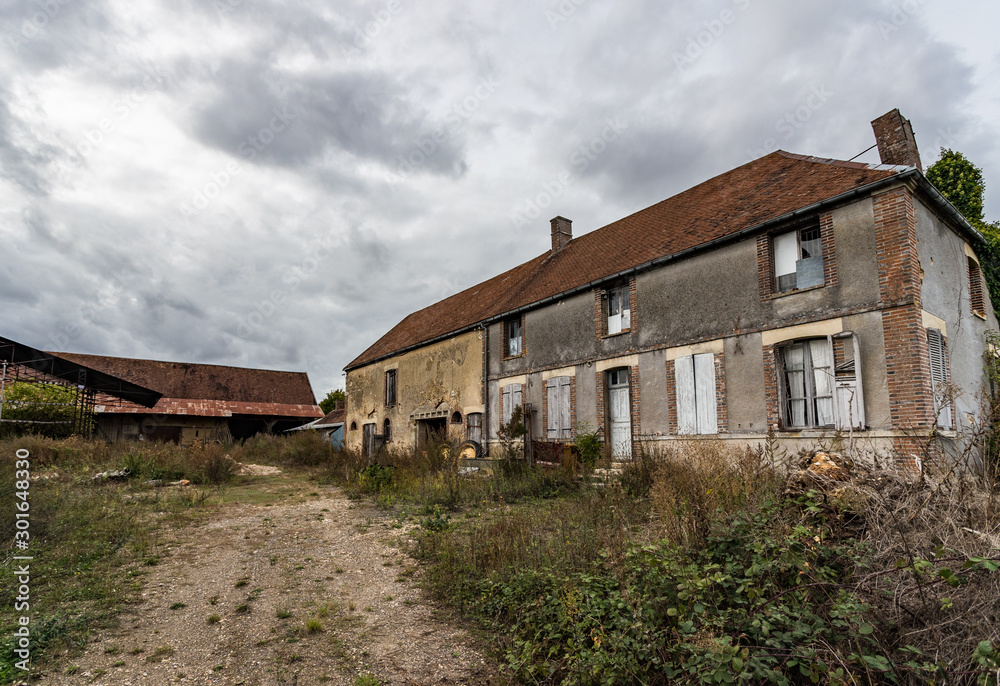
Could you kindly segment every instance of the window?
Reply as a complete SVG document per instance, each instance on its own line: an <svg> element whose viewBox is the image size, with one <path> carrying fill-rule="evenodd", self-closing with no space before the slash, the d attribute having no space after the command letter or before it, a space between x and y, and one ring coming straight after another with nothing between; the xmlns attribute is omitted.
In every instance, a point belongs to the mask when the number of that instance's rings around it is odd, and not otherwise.
<svg viewBox="0 0 1000 686"><path fill-rule="evenodd" d="M937 427L944 429L953 429L951 401L949 389L949 375L946 342L940 330L928 327L927 334L932 386L932 391Z"/></svg>
<svg viewBox="0 0 1000 686"><path fill-rule="evenodd" d="M971 308L973 312L981 317L985 318L986 314L983 282L981 270L979 263L971 257L967 257L968 265L969 289L969 293Z"/></svg>
<svg viewBox="0 0 1000 686"><path fill-rule="evenodd" d="M824 268L820 227L818 223L774 236L772 240L773 251L775 286L776 292L785 292L798 289L803 289L824 284Z"/></svg>
<svg viewBox="0 0 1000 686"><path fill-rule="evenodd" d="M833 394L832 353L827 339L817 339L788 345L782 349L782 355L785 397L785 424L787 428L825 427L834 425L833 406Z"/></svg>
<svg viewBox="0 0 1000 686"><path fill-rule="evenodd" d="M546 383L547 433L547 438L554 440L570 440L572 436L572 422L571 394L572 380L570 376L562 376L549 379Z"/></svg>
<svg viewBox="0 0 1000 686"><path fill-rule="evenodd" d="M506 357L516 357L521 355L523 350L522 341L522 322L520 317L509 320L504 323L505 336L506 340Z"/></svg>
<svg viewBox="0 0 1000 686"><path fill-rule="evenodd" d="M386 418L383 423L383 442L387 443L391 441L391 426L390 419Z"/></svg>
<svg viewBox="0 0 1000 686"><path fill-rule="evenodd" d="M608 289L607 294L608 301L607 308L607 335L620 333L629 329L631 321L630 302L630 291L628 283L623 285Z"/></svg>
<svg viewBox="0 0 1000 686"><path fill-rule="evenodd" d="M385 406L390 407L395 406L397 401L397 386L396 382L397 378L397 370L393 369L394 370L387 370L385 374Z"/></svg>
<svg viewBox="0 0 1000 686"><path fill-rule="evenodd" d="M865 423L859 347L857 337L852 332L844 332L833 336L797 341L779 348L781 409L783 428L790 429L834 427L838 429L864 428Z"/></svg>
<svg viewBox="0 0 1000 686"><path fill-rule="evenodd" d="M675 359L675 375L678 430L679 434L718 434L715 365L714 353L704 353Z"/></svg>
<svg viewBox="0 0 1000 686"><path fill-rule="evenodd" d="M502 388L501 393L501 403L502 407L501 418L502 423L506 425L511 421L514 408L522 404L522 384L510 384Z"/></svg>
<svg viewBox="0 0 1000 686"><path fill-rule="evenodd" d="M469 413L467 416L467 440L476 442L481 444L483 439L483 435L482 431L483 427L483 413Z"/></svg>
<svg viewBox="0 0 1000 686"><path fill-rule="evenodd" d="M350 430L353 431L357 430L357 423L354 421L352 421L350 425Z"/></svg>
<svg viewBox="0 0 1000 686"><path fill-rule="evenodd" d="M456 424L462 424L462 414L456 410L451 417L451 423Z"/></svg>

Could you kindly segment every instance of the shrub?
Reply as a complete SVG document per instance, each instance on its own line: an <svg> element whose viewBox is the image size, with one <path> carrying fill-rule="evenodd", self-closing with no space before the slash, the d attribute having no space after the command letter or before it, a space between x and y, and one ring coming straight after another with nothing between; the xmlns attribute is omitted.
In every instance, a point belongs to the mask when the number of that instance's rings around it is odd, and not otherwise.
<svg viewBox="0 0 1000 686"><path fill-rule="evenodd" d="M673 444L664 450L653 467L643 467L650 471L652 504L657 534L683 546L698 545L706 539L715 524L743 510L751 512L763 501L779 492L783 484L783 478L761 454L745 447L728 445L717 440L695 440ZM649 462L647 456L640 461Z"/></svg>

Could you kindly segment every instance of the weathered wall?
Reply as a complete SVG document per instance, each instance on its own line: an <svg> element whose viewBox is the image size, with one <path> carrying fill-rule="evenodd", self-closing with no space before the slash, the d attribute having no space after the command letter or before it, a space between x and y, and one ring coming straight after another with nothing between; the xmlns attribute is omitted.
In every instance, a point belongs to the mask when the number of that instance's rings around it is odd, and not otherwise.
<svg viewBox="0 0 1000 686"><path fill-rule="evenodd" d="M346 420L345 446L352 449L361 449L364 423L376 423L376 434L382 434L384 419L389 418L391 426L391 441L387 446L405 449L415 447L417 425L411 417L414 413L438 413L447 416L448 438L464 440L466 433L466 419L469 412L483 412L483 340L481 331L474 331L348 372L346 384ZM385 407L385 372L391 369L397 369L397 405ZM450 417L454 411L461 412L462 424L452 424Z"/></svg>
<svg viewBox="0 0 1000 686"><path fill-rule="evenodd" d="M956 429L960 430L969 428L969 414L977 414L980 407L987 330L997 330L997 320L990 304L988 293L985 293L987 316L985 320L972 312L969 299L967 257L974 254L971 245L917 199L915 203L918 243L918 254L923 277L921 293L925 327L941 328L935 320L943 320L950 364L951 379L956 391L955 404Z"/></svg>

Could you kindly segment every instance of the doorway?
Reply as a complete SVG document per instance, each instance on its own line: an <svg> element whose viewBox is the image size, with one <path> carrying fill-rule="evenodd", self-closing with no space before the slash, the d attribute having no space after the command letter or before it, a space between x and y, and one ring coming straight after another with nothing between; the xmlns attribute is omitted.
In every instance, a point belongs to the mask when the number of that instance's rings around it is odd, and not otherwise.
<svg viewBox="0 0 1000 686"><path fill-rule="evenodd" d="M631 408L629 382L629 370L625 368L611 371L607 374L609 431L611 450L613 459L626 459L632 456Z"/></svg>

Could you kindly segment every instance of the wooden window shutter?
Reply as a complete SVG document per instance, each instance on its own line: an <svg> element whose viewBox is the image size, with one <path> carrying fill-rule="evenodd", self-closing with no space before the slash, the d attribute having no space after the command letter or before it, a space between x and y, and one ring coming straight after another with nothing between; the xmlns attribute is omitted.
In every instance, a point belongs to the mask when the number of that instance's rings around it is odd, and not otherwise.
<svg viewBox="0 0 1000 686"><path fill-rule="evenodd" d="M685 356L675 360L675 380L678 430L678 434L693 434L697 432L696 392L694 380L694 360L692 356Z"/></svg>
<svg viewBox="0 0 1000 686"><path fill-rule="evenodd" d="M695 401L697 420L697 434L713 434L718 432L716 393L715 365L714 354L710 353L693 355L694 361Z"/></svg>

